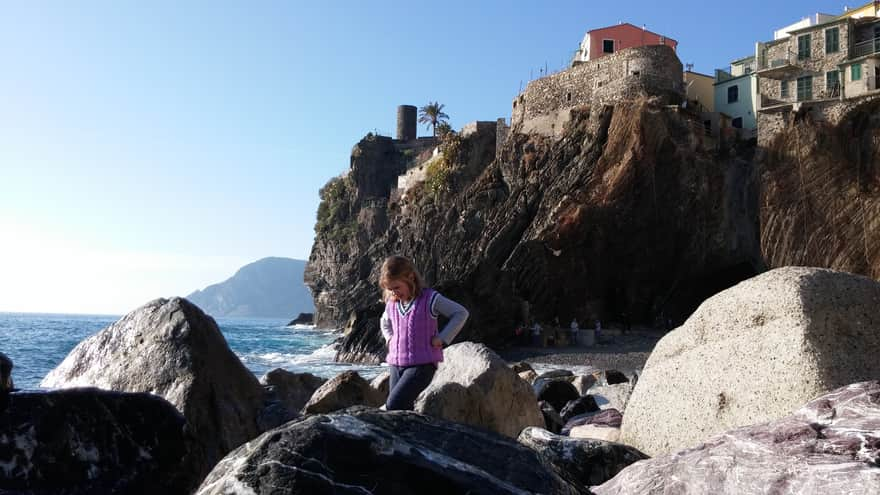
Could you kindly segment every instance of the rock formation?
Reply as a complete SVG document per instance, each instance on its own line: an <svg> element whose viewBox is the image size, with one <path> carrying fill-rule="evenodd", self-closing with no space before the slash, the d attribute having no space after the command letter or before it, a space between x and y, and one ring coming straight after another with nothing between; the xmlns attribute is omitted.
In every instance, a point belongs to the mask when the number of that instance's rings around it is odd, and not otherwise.
<svg viewBox="0 0 880 495"><path fill-rule="evenodd" d="M452 421L478 426L515 439L521 430L529 426L544 426L544 421L531 388L495 353L483 345L469 342L449 346L444 352L445 360L440 364L431 384L418 397L415 404L415 411Z"/></svg>
<svg viewBox="0 0 880 495"><path fill-rule="evenodd" d="M132 394L102 391L95 389L77 389L46 392L17 392L9 394L7 404L0 409L0 493L35 494L62 493L66 494L135 493L190 494L204 476L204 462L198 449L192 450L192 443L183 418L167 401L149 394Z"/></svg>
<svg viewBox="0 0 880 495"><path fill-rule="evenodd" d="M602 107L576 109L561 139L522 134L514 127L496 159L494 136L477 133L464 138L454 136L444 141L443 165L423 183L413 185L401 195L391 192L394 179L407 165L392 143L375 138L362 140L353 150L351 172L325 185L316 239L305 276L315 296L317 325L344 323L355 310L368 307L378 301L377 270L384 256L397 252L412 257L431 285L468 307L472 316L459 339L496 343L509 338L516 322L528 316L551 322L554 317L589 321L595 318L653 322L655 317L684 318L706 297L752 275L759 269L756 183L750 155L716 155L699 147L689 121L678 113L644 98Z"/></svg>
<svg viewBox="0 0 880 495"><path fill-rule="evenodd" d="M13 361L0 351L0 394L2 394L11 391L14 387L14 383L12 377Z"/></svg>
<svg viewBox="0 0 880 495"><path fill-rule="evenodd" d="M258 416L259 431L265 431L276 427L298 417L302 409L314 393L326 380L308 373L294 373L278 368L268 372L259 380L265 391L265 404Z"/></svg>
<svg viewBox="0 0 880 495"><path fill-rule="evenodd" d="M745 495L774 493L859 494L880 493L880 382L872 381L845 386L813 400L788 416L772 422L745 427L714 436L694 448L640 462L621 471L614 479L592 490L599 495L646 493L733 493Z"/></svg>
<svg viewBox="0 0 880 495"><path fill-rule="evenodd" d="M40 384L49 388L96 387L108 390L132 392L148 392L165 398L183 414L193 434L204 450L208 469L228 452L259 433L256 417L263 404L263 390L256 378L240 361L230 349L214 320L183 298L155 300L128 314L112 325L78 344L58 367L51 371Z"/></svg>
<svg viewBox="0 0 880 495"><path fill-rule="evenodd" d="M303 414L316 414L327 413L357 405L362 405L374 407L380 407L386 399L379 391L375 389L355 371L345 371L321 385L314 393L302 409Z"/></svg>
<svg viewBox="0 0 880 495"><path fill-rule="evenodd" d="M862 276L822 269L787 267L773 270L739 284L707 300L682 326L661 339L650 356L626 407L622 428L622 441L652 455L670 452L693 446L709 436L737 427L780 418L816 396L843 385L880 376L880 313L880 283Z"/></svg>
<svg viewBox="0 0 880 495"><path fill-rule="evenodd" d="M562 478L551 468L544 465L537 454L509 439L480 429L410 412L386 412L362 408L354 408L333 414L309 416L268 432L235 450L219 463L197 491L198 495L238 493L341 494L359 494L392 495L410 493L425 495L463 493L521 494L526 493L551 493L561 495L574 495L586 492Z"/></svg>

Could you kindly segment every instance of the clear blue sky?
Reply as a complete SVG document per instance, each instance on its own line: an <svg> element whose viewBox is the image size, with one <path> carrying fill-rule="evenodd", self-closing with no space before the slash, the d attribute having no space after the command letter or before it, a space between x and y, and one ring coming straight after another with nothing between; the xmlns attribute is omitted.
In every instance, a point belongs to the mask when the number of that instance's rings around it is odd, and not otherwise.
<svg viewBox="0 0 880 495"><path fill-rule="evenodd" d="M702 2L486 1L213 2L55 1L0 1L0 311L126 312L154 297L181 295L229 277L239 266L265 256L309 257L319 187L348 168L350 147L369 131L394 132L396 105L442 102L453 126L510 116L510 103L520 87L546 63L551 71L564 67L586 30L627 21L679 40L679 57L705 74L753 51L755 41L771 39L773 30L815 12L840 13L842 2L742 1L726 5Z"/></svg>

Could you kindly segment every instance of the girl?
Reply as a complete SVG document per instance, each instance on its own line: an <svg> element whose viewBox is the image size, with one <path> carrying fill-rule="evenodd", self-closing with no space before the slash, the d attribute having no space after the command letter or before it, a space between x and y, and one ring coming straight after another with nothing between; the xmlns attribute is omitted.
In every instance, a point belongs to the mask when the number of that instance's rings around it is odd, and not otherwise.
<svg viewBox="0 0 880 495"><path fill-rule="evenodd" d="M386 306L380 321L380 328L388 346L387 362L390 368L390 390L386 405L387 410L413 409L416 397L430 384L437 367L437 363L443 360L442 345L451 343L461 329L470 314L464 307L444 297L432 289L426 288L419 274L410 260L402 256L391 256L384 261L381 270L379 285L383 289ZM450 320L438 335L437 315L446 316Z"/></svg>

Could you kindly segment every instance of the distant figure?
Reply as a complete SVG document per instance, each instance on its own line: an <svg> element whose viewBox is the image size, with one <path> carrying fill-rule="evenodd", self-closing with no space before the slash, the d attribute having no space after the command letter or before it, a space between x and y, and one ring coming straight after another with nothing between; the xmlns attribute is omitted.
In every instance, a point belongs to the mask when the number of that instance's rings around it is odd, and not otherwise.
<svg viewBox="0 0 880 495"><path fill-rule="evenodd" d="M598 342L601 334L601 324L600 320L597 319L595 322L595 337L597 342Z"/></svg>
<svg viewBox="0 0 880 495"><path fill-rule="evenodd" d="M577 318L573 318L570 325L571 341L572 345L577 345L577 342L579 330L579 325L576 319Z"/></svg>
<svg viewBox="0 0 880 495"><path fill-rule="evenodd" d="M381 268L380 284L386 303L385 310L380 320L380 328L388 346L387 360L390 371L390 381L389 394L385 406L387 410L413 409L416 398L430 383L437 368L437 363L443 361L443 344L450 344L463 326L469 315L468 311L461 305L444 297L434 290L427 287L411 261L403 256L391 256L385 260ZM438 334L437 315L444 315L449 321Z"/></svg>
<svg viewBox="0 0 880 495"><path fill-rule="evenodd" d="M536 347L541 347L541 338L542 328L537 321L533 325L531 329L532 345Z"/></svg>

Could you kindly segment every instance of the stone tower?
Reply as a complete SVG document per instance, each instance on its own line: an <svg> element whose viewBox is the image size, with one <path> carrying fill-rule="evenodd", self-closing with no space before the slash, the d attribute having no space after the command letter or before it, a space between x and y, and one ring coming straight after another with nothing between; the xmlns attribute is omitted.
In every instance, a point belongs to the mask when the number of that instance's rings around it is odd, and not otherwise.
<svg viewBox="0 0 880 495"><path fill-rule="evenodd" d="M410 105L400 105L397 109L397 124L396 139L402 141L416 140L417 136L417 107Z"/></svg>

